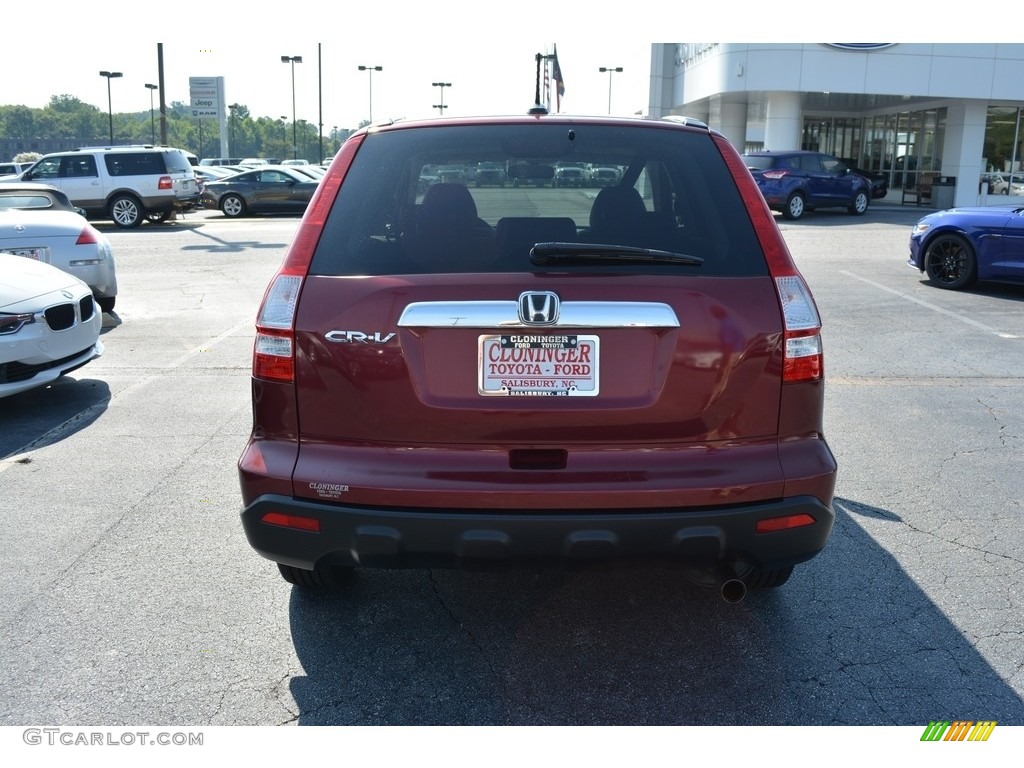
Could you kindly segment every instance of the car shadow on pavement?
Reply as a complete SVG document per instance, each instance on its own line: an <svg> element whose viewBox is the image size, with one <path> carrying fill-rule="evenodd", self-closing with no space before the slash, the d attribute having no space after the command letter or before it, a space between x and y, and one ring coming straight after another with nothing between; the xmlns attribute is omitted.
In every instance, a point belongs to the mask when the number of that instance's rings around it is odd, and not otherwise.
<svg viewBox="0 0 1024 768"><path fill-rule="evenodd" d="M293 587L289 618L295 649L305 674L289 680L299 725L925 725L933 719L988 719L1024 725L1024 705L1019 695L966 638L971 636L947 617L948 606L936 604L888 551L882 549L859 522L908 528L894 512L836 498L837 521L829 544L817 558L798 567L789 583L779 589L749 594L742 603L725 603L716 591L695 586L678 570L660 567L573 571L538 569L499 573L358 570L355 582L338 594L310 594ZM1010 678L1023 660L1003 659Z"/></svg>
<svg viewBox="0 0 1024 768"><path fill-rule="evenodd" d="M776 222L782 230L792 227L855 227L863 225L891 224L908 226L908 231L920 218L929 213L934 213L935 209L926 209L888 205L871 206L863 216L853 216L843 210L829 209L816 210L807 213L798 220L790 220L777 213L774 216Z"/></svg>
<svg viewBox="0 0 1024 768"><path fill-rule="evenodd" d="M1024 286L994 283L979 282L969 288L962 291L964 293L979 295L1007 301L1020 302L1024 302ZM928 284L928 280L922 280L923 283Z"/></svg>
<svg viewBox="0 0 1024 768"><path fill-rule="evenodd" d="M65 376L52 383L0 399L0 460L30 452L58 442L83 429L98 419L107 408L111 395L108 384L103 380Z"/></svg>
<svg viewBox="0 0 1024 768"><path fill-rule="evenodd" d="M182 246L181 251L200 251L214 253L220 253L245 252L255 250L271 250L280 251L287 247L288 243L282 242L268 242L255 240L241 241L234 240L230 241L216 236L208 230L196 229L195 234L207 239L208 243Z"/></svg>
<svg viewBox="0 0 1024 768"><path fill-rule="evenodd" d="M201 219L187 221L179 218L178 220L159 223L146 222L135 228L127 229L116 225L110 220L90 220L94 227L102 232L111 233L129 233L133 235L158 234L165 234L177 232L187 232L199 230L206 223Z"/></svg>

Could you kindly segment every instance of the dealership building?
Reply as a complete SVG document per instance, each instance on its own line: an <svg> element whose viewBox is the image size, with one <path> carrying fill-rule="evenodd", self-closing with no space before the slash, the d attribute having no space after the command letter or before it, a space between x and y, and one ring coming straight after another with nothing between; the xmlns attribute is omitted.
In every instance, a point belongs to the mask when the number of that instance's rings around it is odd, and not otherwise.
<svg viewBox="0 0 1024 768"><path fill-rule="evenodd" d="M1024 152L1021 113L1024 102L1024 44L850 44L828 43L778 44L684 43L653 45L649 116L684 115L700 119L727 136L740 151L808 149L850 159L855 166L888 175L891 201L940 206L1006 203L1005 194L1024 189Z"/></svg>

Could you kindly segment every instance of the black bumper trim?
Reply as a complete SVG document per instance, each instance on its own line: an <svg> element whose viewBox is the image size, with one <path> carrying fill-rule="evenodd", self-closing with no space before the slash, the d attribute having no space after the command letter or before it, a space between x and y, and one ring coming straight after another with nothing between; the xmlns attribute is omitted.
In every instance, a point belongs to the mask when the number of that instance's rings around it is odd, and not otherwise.
<svg viewBox="0 0 1024 768"><path fill-rule="evenodd" d="M811 559L824 547L836 519L831 506L812 496L718 508L643 510L502 511L393 510L322 503L269 494L254 500L242 513L242 524L250 544L262 557L291 566L311 570L322 564L352 565L389 568L422 567L506 566L523 561L585 562L633 559L660 559L701 566L725 562L742 562L766 569L784 567ZM803 513L813 516L815 524L766 534L754 532L758 520ZM319 533L296 530L260 521L268 511L315 518L321 523Z"/></svg>

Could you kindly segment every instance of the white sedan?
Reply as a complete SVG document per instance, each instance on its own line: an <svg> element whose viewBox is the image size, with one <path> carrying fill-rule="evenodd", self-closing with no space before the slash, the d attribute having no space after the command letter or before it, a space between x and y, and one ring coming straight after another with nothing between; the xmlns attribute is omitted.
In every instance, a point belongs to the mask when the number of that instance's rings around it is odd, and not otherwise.
<svg viewBox="0 0 1024 768"><path fill-rule="evenodd" d="M48 384L103 354L103 345L99 338L102 325L102 316L89 287L83 281L53 266L19 256L0 254L0 398Z"/></svg>
<svg viewBox="0 0 1024 768"><path fill-rule="evenodd" d="M117 294L116 268L109 240L73 208L62 191L42 184L18 183L0 185L0 253L7 253L50 264L81 279L91 288L103 312L113 311Z"/></svg>

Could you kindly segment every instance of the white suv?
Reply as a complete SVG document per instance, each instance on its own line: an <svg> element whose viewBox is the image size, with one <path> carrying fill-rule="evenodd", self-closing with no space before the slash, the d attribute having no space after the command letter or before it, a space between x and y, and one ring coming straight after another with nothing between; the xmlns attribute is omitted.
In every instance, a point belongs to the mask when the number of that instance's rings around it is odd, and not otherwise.
<svg viewBox="0 0 1024 768"><path fill-rule="evenodd" d="M23 172L30 167L31 163L13 162L8 162L6 163L0 163L0 176L11 176L19 174Z"/></svg>
<svg viewBox="0 0 1024 768"><path fill-rule="evenodd" d="M173 213L191 210L196 207L199 191L188 152L173 148L142 145L80 149L46 155L17 178L23 181L40 181L60 188L76 206L84 209L88 218L109 218L120 228L136 228L145 220L161 223Z"/></svg>

